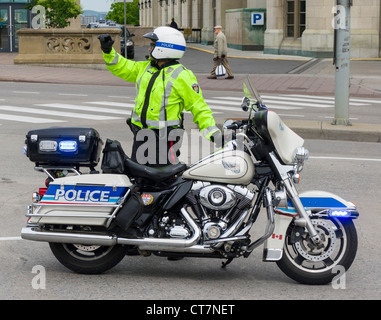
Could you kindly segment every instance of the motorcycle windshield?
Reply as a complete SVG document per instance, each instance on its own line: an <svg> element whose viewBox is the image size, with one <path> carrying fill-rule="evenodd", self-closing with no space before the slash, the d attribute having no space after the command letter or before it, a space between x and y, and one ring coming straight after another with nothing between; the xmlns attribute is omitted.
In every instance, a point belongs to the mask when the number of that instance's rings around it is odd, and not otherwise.
<svg viewBox="0 0 381 320"><path fill-rule="evenodd" d="M261 97L248 75L247 75L246 79L243 85L243 89L245 96L251 100L251 104L256 104L257 102L261 105L263 105L263 102Z"/></svg>
<svg viewBox="0 0 381 320"><path fill-rule="evenodd" d="M264 107L255 112L252 120L260 135L269 143L271 143L276 150L281 160L285 164L291 164L295 162L295 150L299 147L303 146L304 140L287 126L275 112L267 109L264 105L261 97L249 77L248 75L244 84L244 90L245 96L258 105Z"/></svg>

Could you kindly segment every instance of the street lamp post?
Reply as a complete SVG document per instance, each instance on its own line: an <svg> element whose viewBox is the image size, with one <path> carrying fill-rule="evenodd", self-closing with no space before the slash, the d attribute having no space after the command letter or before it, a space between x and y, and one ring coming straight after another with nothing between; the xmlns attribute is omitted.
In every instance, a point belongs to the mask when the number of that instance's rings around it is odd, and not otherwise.
<svg viewBox="0 0 381 320"><path fill-rule="evenodd" d="M127 40L126 35L127 31L126 24L127 23L126 18L126 2L133 2L133 0L114 0L117 2L124 2L124 48L125 58L127 58Z"/></svg>
<svg viewBox="0 0 381 320"><path fill-rule="evenodd" d="M350 76L350 7L352 4L352 0L336 0L337 5L334 9L335 16L333 21L334 33L334 52L335 76L335 116L332 124L337 125L345 125L347 126L351 124L349 118L349 98Z"/></svg>

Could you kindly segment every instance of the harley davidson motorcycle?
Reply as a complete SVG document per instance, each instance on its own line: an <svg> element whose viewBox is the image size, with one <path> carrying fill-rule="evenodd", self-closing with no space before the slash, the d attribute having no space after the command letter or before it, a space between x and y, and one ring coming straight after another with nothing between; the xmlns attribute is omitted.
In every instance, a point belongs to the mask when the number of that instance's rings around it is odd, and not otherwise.
<svg viewBox="0 0 381 320"><path fill-rule="evenodd" d="M357 247L357 234L353 221L359 215L355 205L334 194L322 191L297 192L295 186L299 181L299 175L309 154L303 146L305 141L284 124L277 114L264 106L260 96L248 78L244 85L243 109L249 112L248 118L241 121L227 121L223 129L230 130L232 139L220 150L189 166L181 163L161 168L148 167L131 161L123 152L117 141L108 140L103 150L102 173L94 170L102 154L103 143L96 130L88 128L52 128L30 131L27 135L25 151L29 159L35 163L35 169L48 175L44 186L33 194L33 202L27 210L28 223L21 233L23 239L48 242L54 255L64 266L78 273L94 274L104 272L115 266L127 255L154 255L176 259L184 257L201 257L225 259L221 266L225 267L234 259L250 256L254 249L263 246L263 261L276 263L287 276L303 284L327 284L335 277L334 266L340 266L348 270L355 258ZM263 234L254 235L250 232L262 211L267 221ZM81 168L90 168L89 173L81 173Z"/></svg>

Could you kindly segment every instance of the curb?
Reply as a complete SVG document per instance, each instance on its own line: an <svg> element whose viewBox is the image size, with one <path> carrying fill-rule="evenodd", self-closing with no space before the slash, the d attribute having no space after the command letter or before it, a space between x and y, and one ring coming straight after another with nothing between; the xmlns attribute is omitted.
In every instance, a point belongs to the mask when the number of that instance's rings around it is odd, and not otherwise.
<svg viewBox="0 0 381 320"><path fill-rule="evenodd" d="M333 125L329 122L298 120L291 120L289 119L284 121L289 127L302 137L306 139L334 140L338 140L360 142L372 142L381 143L381 125L371 124L353 124L349 126L337 125Z"/></svg>

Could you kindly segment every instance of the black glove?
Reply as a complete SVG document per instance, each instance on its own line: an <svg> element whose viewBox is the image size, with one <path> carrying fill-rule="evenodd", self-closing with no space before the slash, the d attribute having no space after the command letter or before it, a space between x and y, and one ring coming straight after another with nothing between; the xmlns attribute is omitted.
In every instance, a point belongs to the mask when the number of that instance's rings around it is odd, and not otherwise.
<svg viewBox="0 0 381 320"><path fill-rule="evenodd" d="M219 149L220 147L221 149L224 144L224 136L220 133L222 132L218 131L216 132L211 136L210 140L215 143L215 144L218 149Z"/></svg>
<svg viewBox="0 0 381 320"><path fill-rule="evenodd" d="M100 41L101 48L104 53L108 54L111 52L114 41L109 34L102 34L98 36L98 38Z"/></svg>

